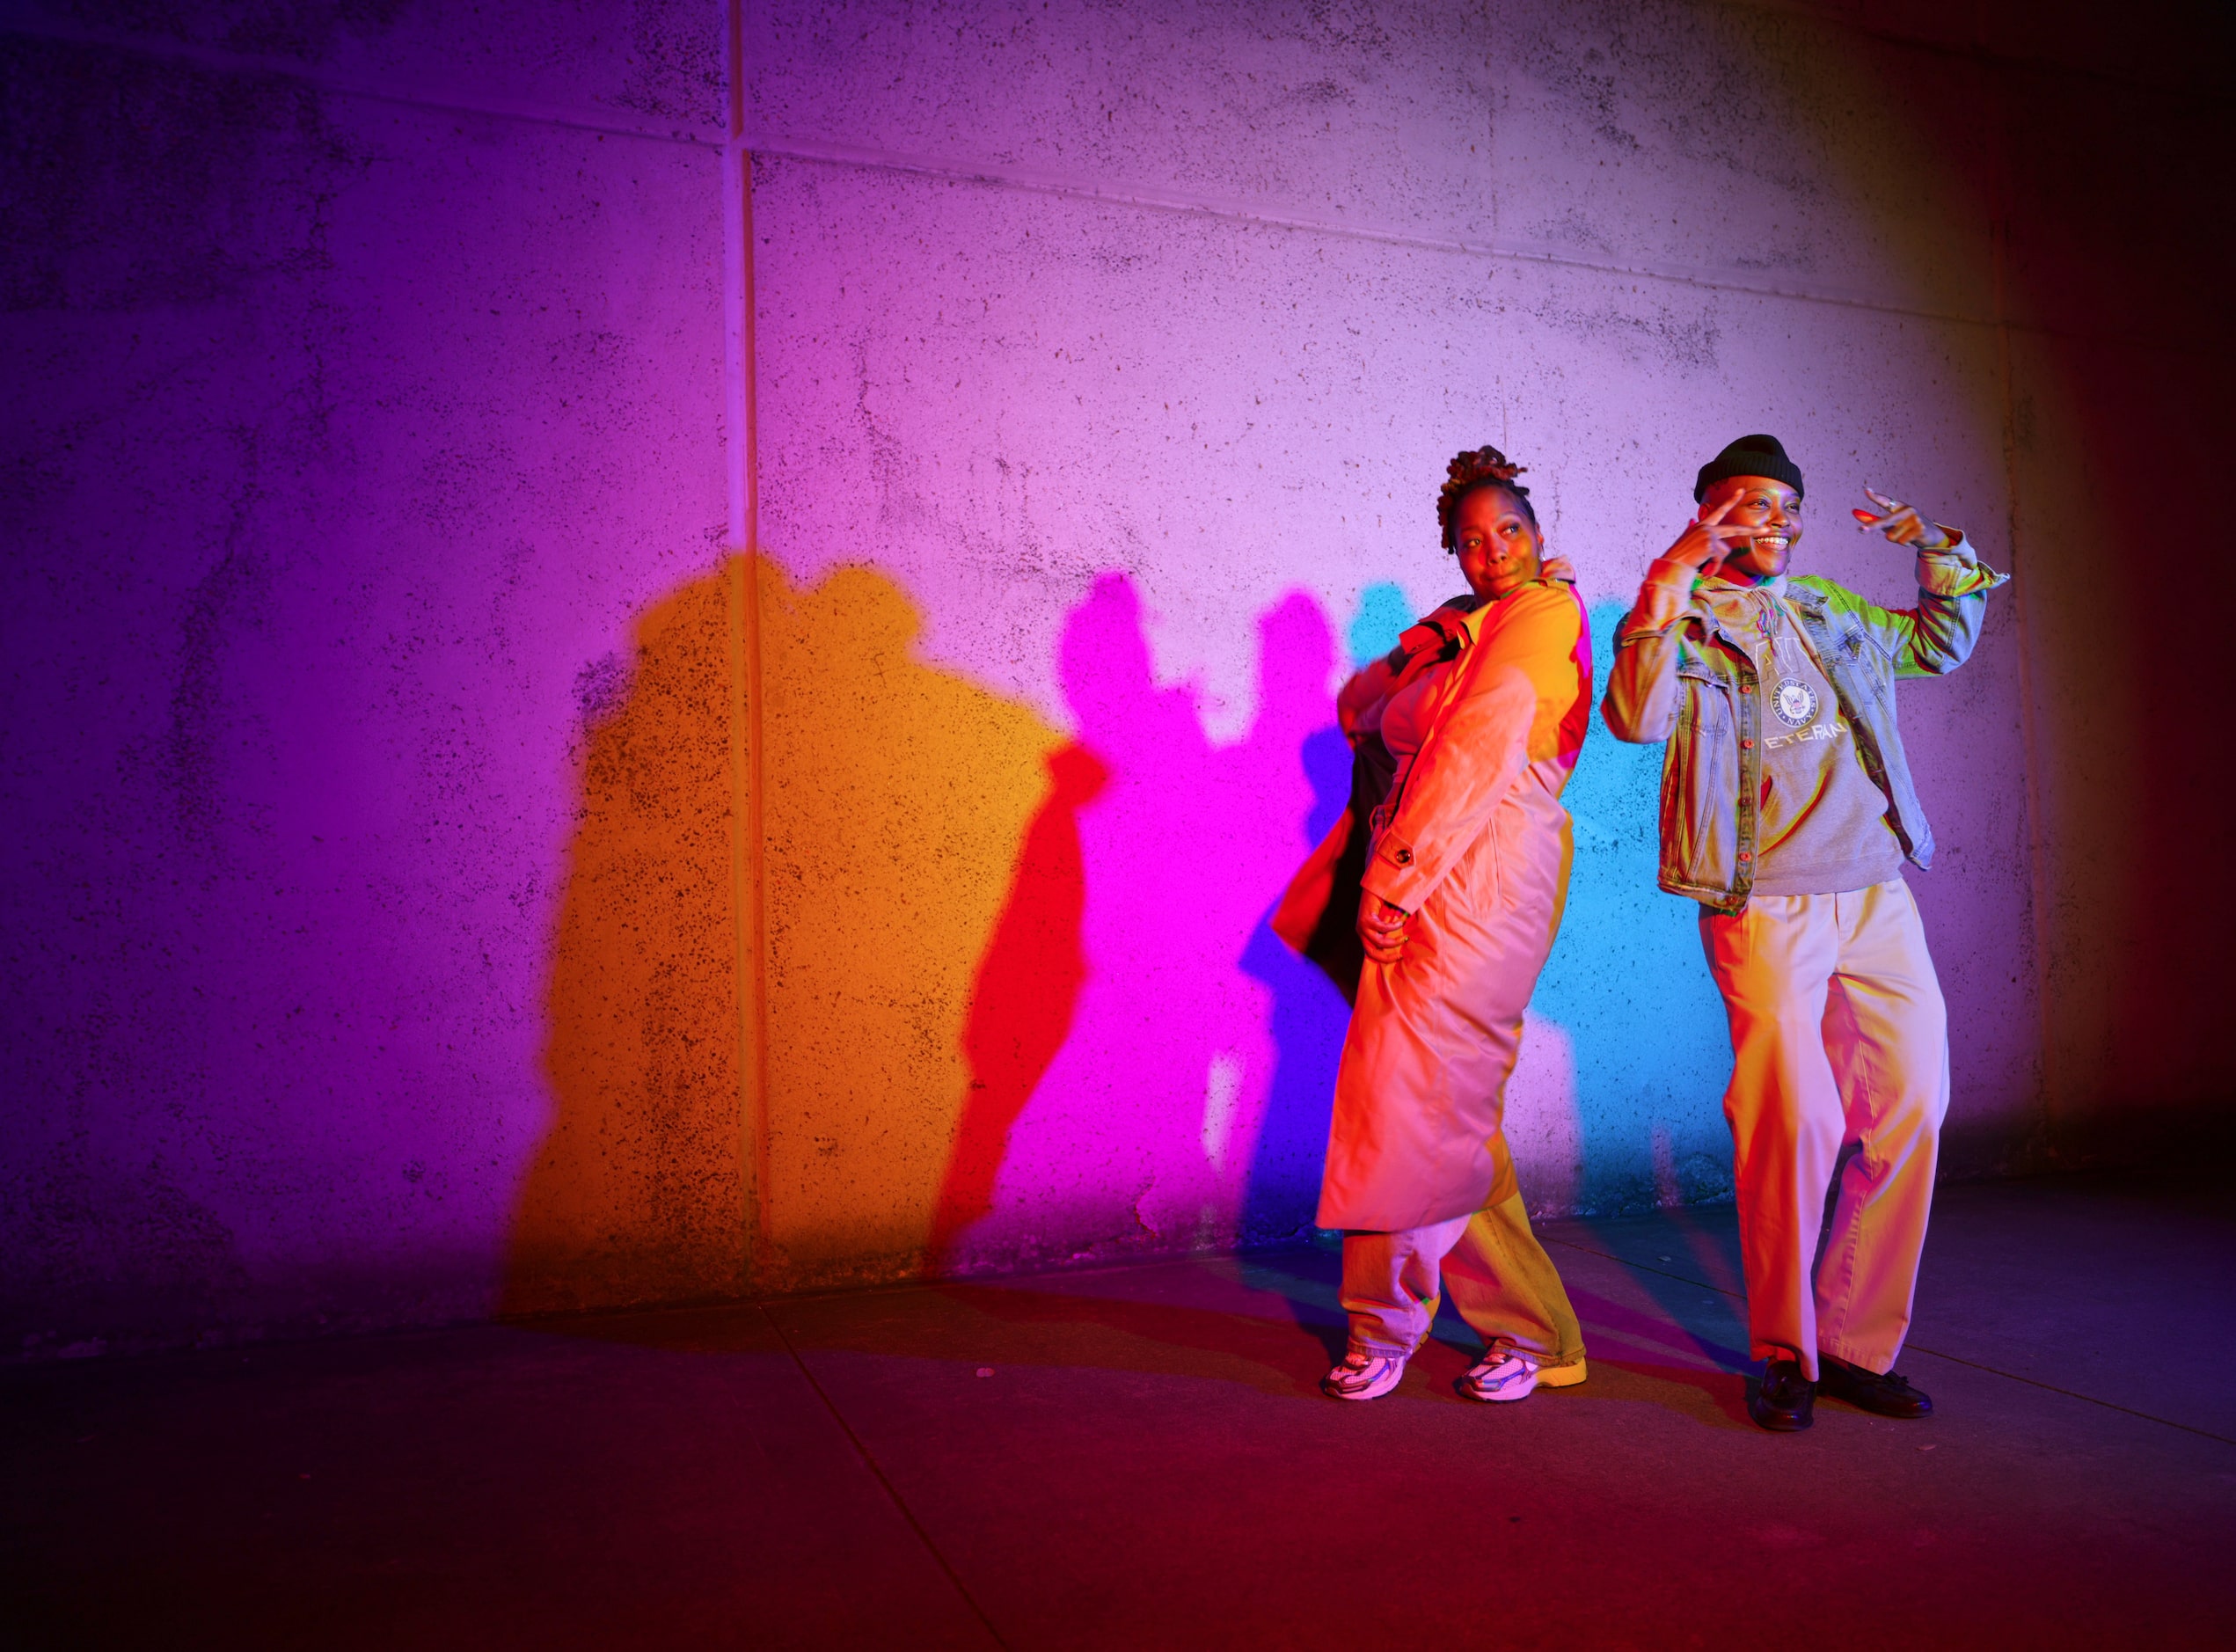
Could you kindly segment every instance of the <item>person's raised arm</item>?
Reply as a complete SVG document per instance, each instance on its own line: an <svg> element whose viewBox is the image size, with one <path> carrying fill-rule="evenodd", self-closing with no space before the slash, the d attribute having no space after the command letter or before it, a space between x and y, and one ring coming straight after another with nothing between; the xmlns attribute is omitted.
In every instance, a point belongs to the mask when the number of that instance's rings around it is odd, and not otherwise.
<svg viewBox="0 0 2236 1652"><path fill-rule="evenodd" d="M1728 541L1748 538L1756 530L1722 522L1739 497L1734 494L1696 516L1663 555L1650 565L1636 602L1618 627L1615 655L1601 712L1610 731L1626 742L1650 743L1665 740L1674 727L1677 708L1677 666L1678 623L1687 610L1695 581L1721 569Z"/></svg>
<svg viewBox="0 0 2236 1652"><path fill-rule="evenodd" d="M1389 658L1379 656L1353 674L1337 694L1336 711L1340 728L1347 739L1355 739L1379 720L1370 719L1389 695L1395 677Z"/></svg>
<svg viewBox="0 0 2236 1652"><path fill-rule="evenodd" d="M1899 676L1941 675L1962 664L1977 644L1984 621L1987 592L2008 579L1981 564L1961 531L1926 518L1918 509L1867 487L1864 491L1877 510L1852 509L1861 530L1876 532L1916 552L1919 603L1914 610L1889 610L1860 601L1854 611L1892 655Z"/></svg>
<svg viewBox="0 0 2236 1652"><path fill-rule="evenodd" d="M1449 647L1460 632L1474 606L1462 598L1441 605L1403 631L1392 651L1351 675L1337 696L1338 723L1345 736L1355 742L1362 734L1377 730L1386 702L1438 658L1450 658Z"/></svg>
<svg viewBox="0 0 2236 1652"><path fill-rule="evenodd" d="M1484 829L1492 812L1534 757L1555 755L1531 746L1560 738L1558 716L1539 730L1539 706L1557 703L1565 689L1573 696L1584 616L1573 592L1561 586L1535 584L1506 599L1470 654L1427 742L1416 755L1362 881L1369 899L1409 912L1416 910Z"/></svg>

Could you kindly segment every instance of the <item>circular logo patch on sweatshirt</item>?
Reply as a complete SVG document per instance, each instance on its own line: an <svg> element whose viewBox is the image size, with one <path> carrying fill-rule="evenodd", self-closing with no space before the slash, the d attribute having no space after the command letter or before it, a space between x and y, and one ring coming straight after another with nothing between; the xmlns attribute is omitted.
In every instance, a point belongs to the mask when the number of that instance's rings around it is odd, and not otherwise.
<svg viewBox="0 0 2236 1652"><path fill-rule="evenodd" d="M1778 683L1772 697L1774 713L1787 727L1798 729L1809 726L1816 719L1819 707L1819 698L1813 688L1796 678L1787 676Z"/></svg>

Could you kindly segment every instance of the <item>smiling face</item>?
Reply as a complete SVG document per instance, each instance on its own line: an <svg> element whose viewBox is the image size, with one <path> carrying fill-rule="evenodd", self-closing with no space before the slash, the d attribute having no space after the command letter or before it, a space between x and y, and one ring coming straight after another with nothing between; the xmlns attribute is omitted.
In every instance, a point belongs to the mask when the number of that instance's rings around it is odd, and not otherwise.
<svg viewBox="0 0 2236 1652"><path fill-rule="evenodd" d="M1723 577L1749 585L1784 574L1790 561L1792 550L1802 537L1802 500L1797 490L1772 479L1743 476L1728 479L1712 486L1700 505L1703 515L1729 497L1735 501L1721 520L1726 523L1760 528L1751 540L1735 547L1721 564Z"/></svg>
<svg viewBox="0 0 2236 1652"><path fill-rule="evenodd" d="M1495 602L1540 575L1543 537L1515 493L1491 482L1473 488L1459 502L1454 523L1455 549L1465 577L1474 594Z"/></svg>

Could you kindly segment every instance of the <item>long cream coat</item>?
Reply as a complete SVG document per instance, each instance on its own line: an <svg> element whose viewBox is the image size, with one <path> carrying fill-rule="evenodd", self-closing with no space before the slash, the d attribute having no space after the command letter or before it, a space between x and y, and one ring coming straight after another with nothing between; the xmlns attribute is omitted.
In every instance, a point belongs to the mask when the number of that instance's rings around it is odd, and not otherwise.
<svg viewBox="0 0 2236 1652"><path fill-rule="evenodd" d="M1559 927L1571 854L1570 819L1559 800L1576 762L1589 717L1592 679L1589 630L1580 601L1566 584L1539 581L1469 616L1470 640L1457 659L1433 667L1392 695L1381 725L1399 769L1363 881L1366 890L1414 914L1403 957L1392 966L1367 962L1341 1064L1318 1223L1324 1227L1384 1232L1418 1227L1469 1214L1515 1189L1502 1128L1504 1088L1518 1052L1524 1009Z"/></svg>

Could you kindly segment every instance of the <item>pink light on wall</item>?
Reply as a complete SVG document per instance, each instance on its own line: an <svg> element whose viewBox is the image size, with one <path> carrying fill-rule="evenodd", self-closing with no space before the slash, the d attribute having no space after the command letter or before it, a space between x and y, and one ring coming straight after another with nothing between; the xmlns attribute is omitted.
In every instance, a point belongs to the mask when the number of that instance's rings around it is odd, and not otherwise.
<svg viewBox="0 0 2236 1652"><path fill-rule="evenodd" d="M1293 595L1259 620L1259 712L1243 741L1221 748L1206 735L1193 693L1153 682L1139 596L1124 575L1101 578L1064 627L1059 670L1082 748L1102 777L1092 791L1076 787L1075 819L1083 899L1079 908L1080 976L1069 1032L1012 1123L985 1214L949 1240L954 1259L966 1265L974 1247L1007 1257L1063 1256L1144 1243L1211 1242L1235 1235L1278 1052L1268 1029L1269 990L1243 969L1254 932L1308 846L1304 823L1315 799L1299 754L1305 738L1329 720L1330 627L1311 599ZM1041 1001L1049 983L1010 972L1041 966L1046 956L996 946L980 978L974 1007ZM962 1151L977 1176L985 1145L967 1129Z"/></svg>

